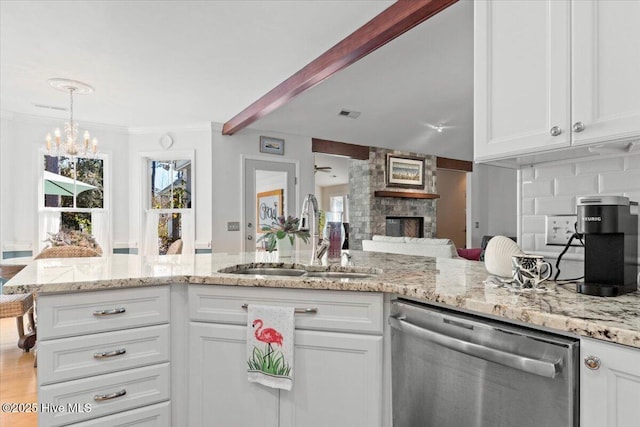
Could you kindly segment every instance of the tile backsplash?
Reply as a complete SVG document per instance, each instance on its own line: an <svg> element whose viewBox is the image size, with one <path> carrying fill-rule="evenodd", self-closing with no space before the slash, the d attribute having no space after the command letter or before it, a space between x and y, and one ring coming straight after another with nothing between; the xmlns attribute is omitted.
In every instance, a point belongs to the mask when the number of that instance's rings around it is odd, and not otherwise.
<svg viewBox="0 0 640 427"><path fill-rule="evenodd" d="M631 201L640 202L640 153L632 153L620 155L599 156L595 158L581 159L540 164L521 168L518 176L519 204L520 245L525 252L542 254L549 258L556 258L563 248L559 246L546 246L545 241L545 215L576 214L576 200L578 196L595 195L620 195L629 197ZM583 255L583 248L570 248L564 259L581 262ZM569 267L579 274L583 267L581 263ZM568 277L563 273L561 277Z"/></svg>

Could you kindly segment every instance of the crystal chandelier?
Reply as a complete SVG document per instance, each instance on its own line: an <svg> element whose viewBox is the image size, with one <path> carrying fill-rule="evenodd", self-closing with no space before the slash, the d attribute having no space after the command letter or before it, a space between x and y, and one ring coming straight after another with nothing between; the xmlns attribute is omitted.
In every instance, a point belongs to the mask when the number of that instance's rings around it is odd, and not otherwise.
<svg viewBox="0 0 640 427"><path fill-rule="evenodd" d="M65 139L63 143L60 129L56 128L53 133L54 137L49 132L46 137L46 144L47 154L55 156L74 156L91 157L97 155L98 143L97 138L91 139L89 132L85 130L83 134L83 143L77 144L78 132L78 123L74 122L73 113L73 98L74 94L88 94L93 92L94 88L87 84L73 80L56 78L48 80L49 84L56 89L69 92L70 98L70 120L64 125Z"/></svg>

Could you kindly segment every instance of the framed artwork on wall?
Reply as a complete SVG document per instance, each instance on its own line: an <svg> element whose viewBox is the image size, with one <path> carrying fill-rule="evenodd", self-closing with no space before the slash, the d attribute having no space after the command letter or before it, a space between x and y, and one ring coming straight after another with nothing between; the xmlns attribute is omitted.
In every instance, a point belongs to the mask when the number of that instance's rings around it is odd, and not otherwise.
<svg viewBox="0 0 640 427"><path fill-rule="evenodd" d="M424 172L425 162L424 158L387 154L386 169L386 185L390 187L399 187L419 189L424 189Z"/></svg>
<svg viewBox="0 0 640 427"><path fill-rule="evenodd" d="M256 223L258 224L257 231L260 232L264 226L270 226L274 223L277 223L278 216L282 216L284 212L283 209L283 199L284 189L278 189L264 192L257 193L257 219Z"/></svg>
<svg viewBox="0 0 640 427"><path fill-rule="evenodd" d="M272 154L284 155L284 139L275 138L263 136L260 136L260 152Z"/></svg>

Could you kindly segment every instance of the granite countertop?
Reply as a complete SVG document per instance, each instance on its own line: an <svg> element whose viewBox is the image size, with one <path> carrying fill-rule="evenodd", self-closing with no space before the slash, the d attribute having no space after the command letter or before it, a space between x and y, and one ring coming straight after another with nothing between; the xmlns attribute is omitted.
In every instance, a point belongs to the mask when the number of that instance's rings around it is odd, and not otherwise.
<svg viewBox="0 0 640 427"><path fill-rule="evenodd" d="M322 270L328 267L309 267L309 252L296 252L293 259L285 263L278 262L277 254L259 253L214 254L145 257L134 255L115 255L99 258L47 259L34 261L3 286L3 292L8 294L29 292L48 293L110 289L179 283L340 290L390 293L478 313L514 320L551 329L640 348L640 293L636 292L614 298L604 298L577 294L573 285L560 286L548 281L545 292L528 290L516 292L492 283L483 263L457 259L446 259L367 252L351 251L355 267L331 266L331 270L377 273L367 278L350 279L241 275L218 272L223 269L230 271L242 265L259 266L268 263L279 263L283 266Z"/></svg>

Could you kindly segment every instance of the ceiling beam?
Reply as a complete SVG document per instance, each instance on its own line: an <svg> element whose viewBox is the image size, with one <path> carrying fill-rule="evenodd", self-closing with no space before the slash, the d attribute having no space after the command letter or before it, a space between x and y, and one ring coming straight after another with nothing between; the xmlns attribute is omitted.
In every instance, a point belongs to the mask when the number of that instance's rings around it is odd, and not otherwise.
<svg viewBox="0 0 640 427"><path fill-rule="evenodd" d="M436 161L436 165L437 169L444 169L455 170L465 172L473 172L473 162L467 161L442 157L437 157Z"/></svg>
<svg viewBox="0 0 640 427"><path fill-rule="evenodd" d="M365 146L345 143L341 142L312 138L312 152L342 156L360 160L368 160L369 158L370 146Z"/></svg>
<svg viewBox="0 0 640 427"><path fill-rule="evenodd" d="M457 1L458 0L399 0L371 20L294 74L225 123L222 131L222 135L231 135L243 129L288 102L296 96L321 82L335 73L345 68L399 36Z"/></svg>

